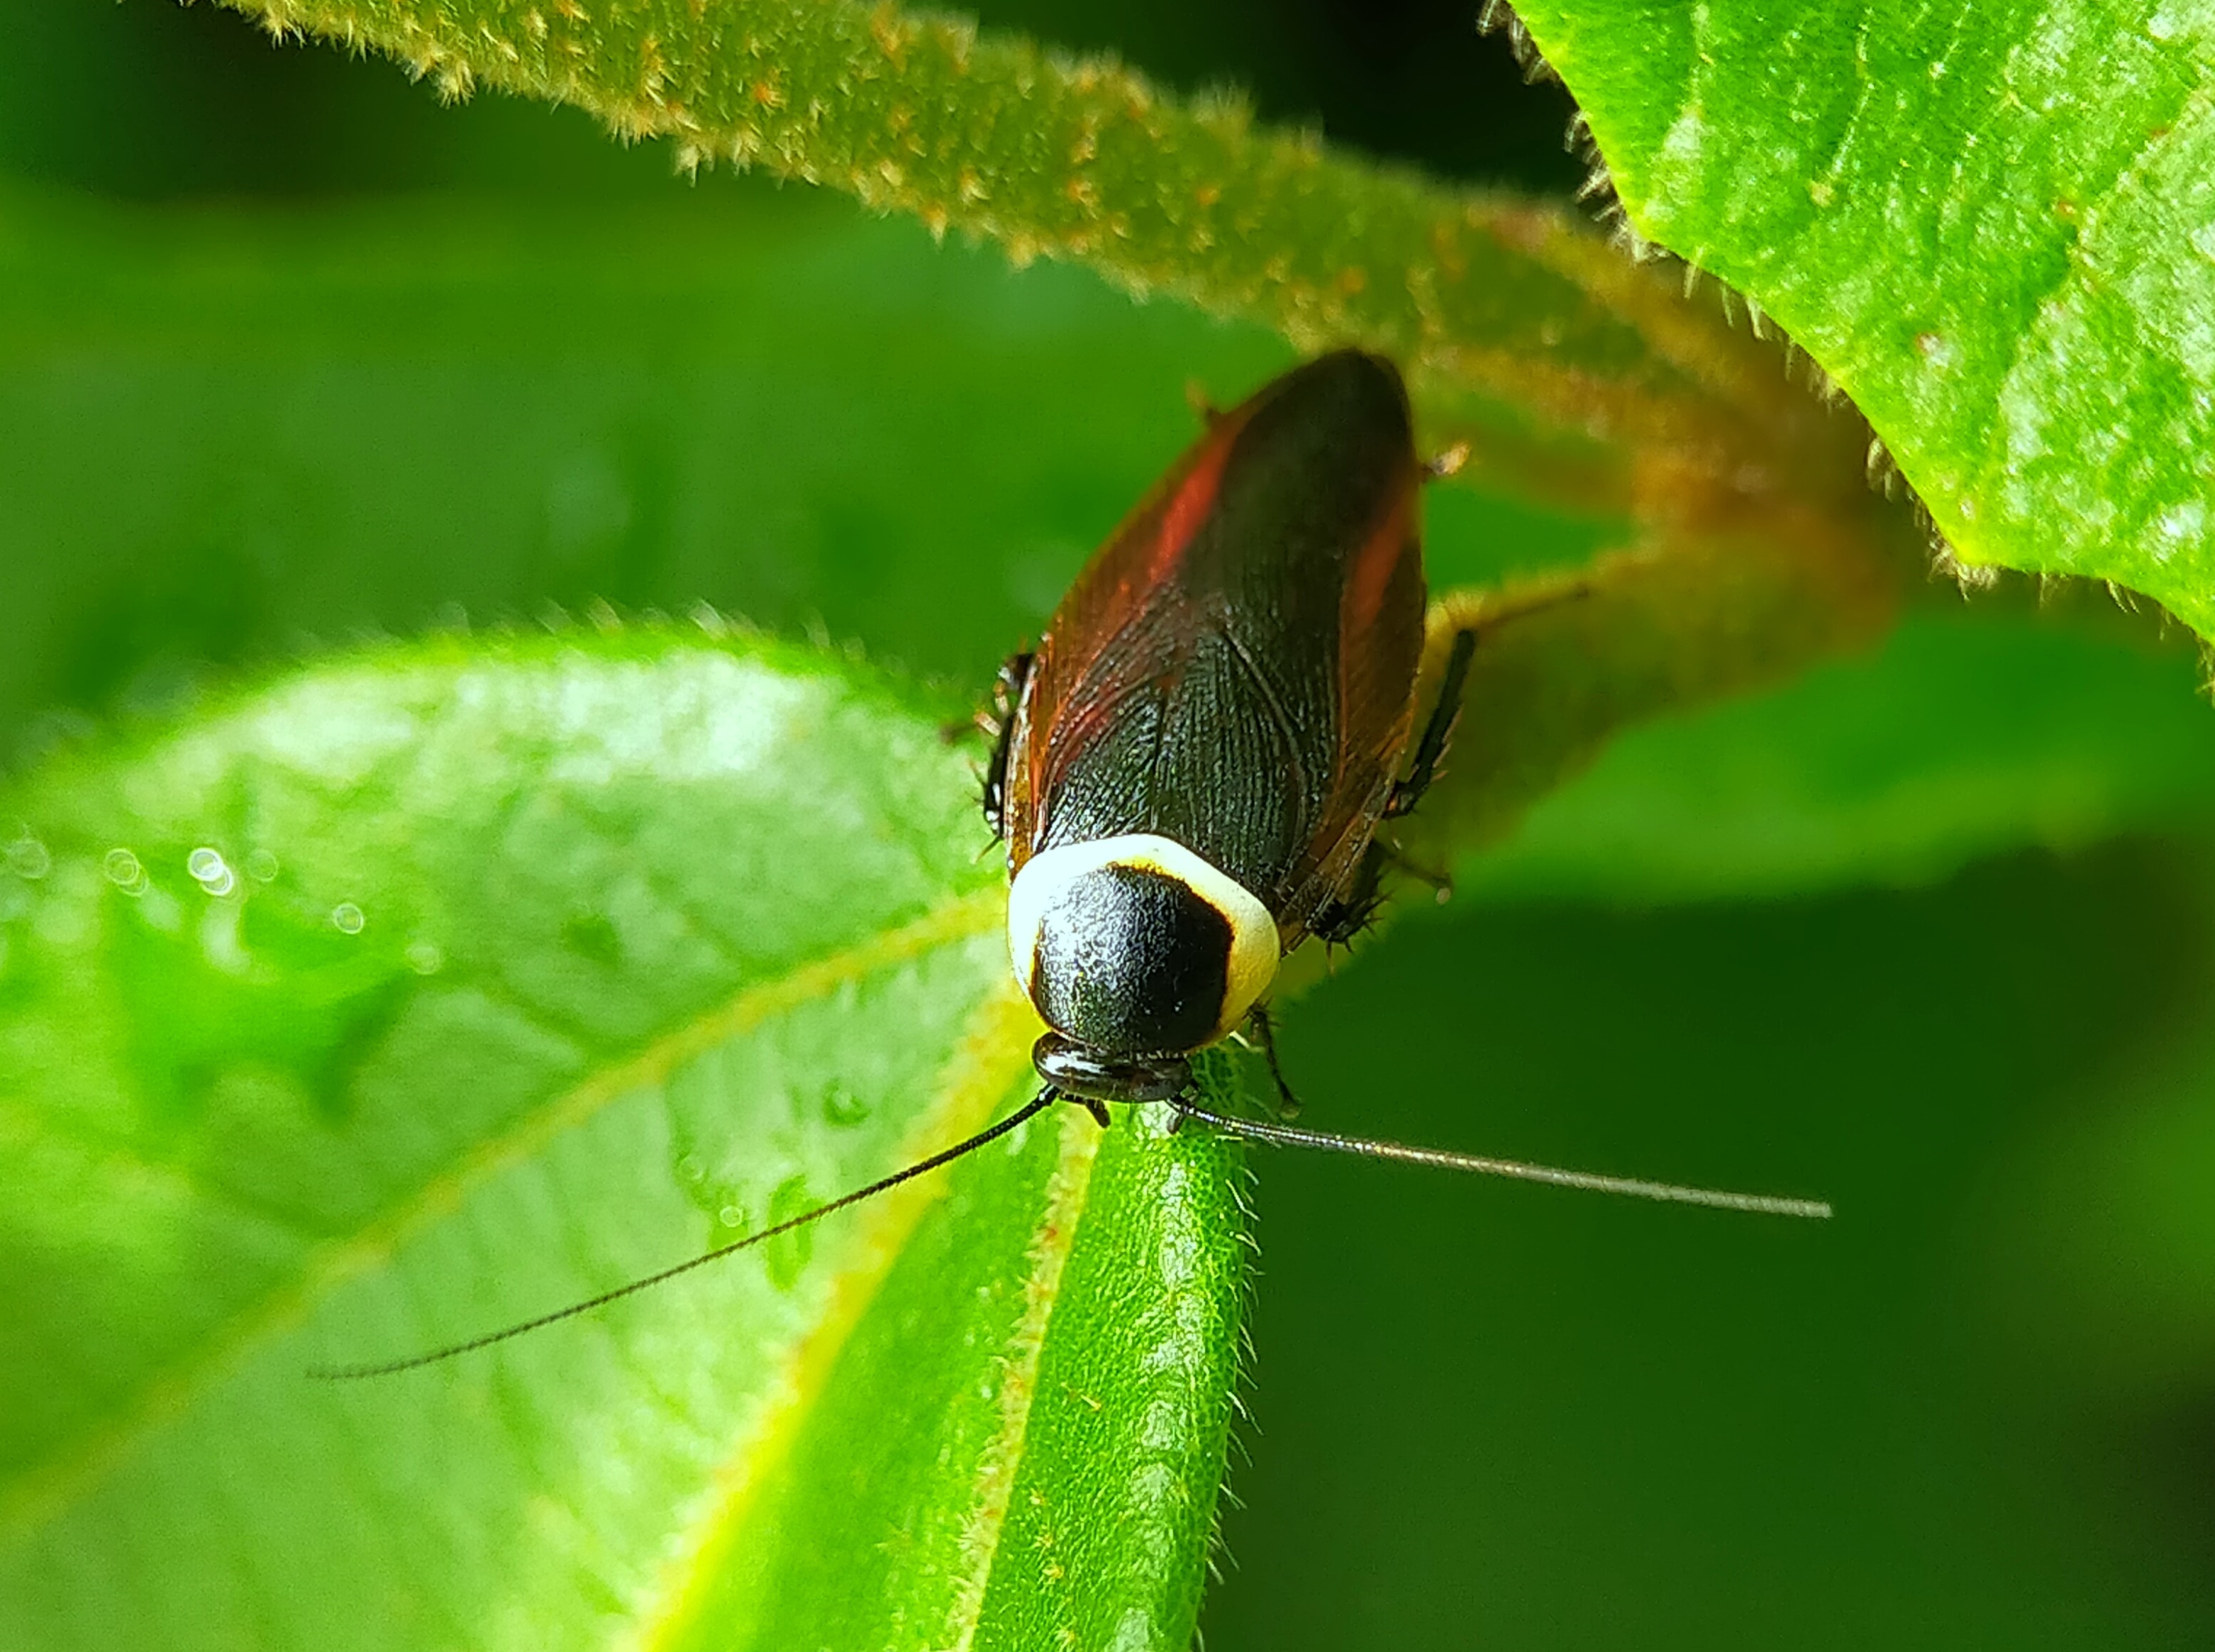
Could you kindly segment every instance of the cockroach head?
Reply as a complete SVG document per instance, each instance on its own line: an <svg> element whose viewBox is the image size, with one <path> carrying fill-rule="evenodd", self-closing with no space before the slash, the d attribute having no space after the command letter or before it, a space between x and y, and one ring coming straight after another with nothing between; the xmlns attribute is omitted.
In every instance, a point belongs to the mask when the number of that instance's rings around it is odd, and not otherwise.
<svg viewBox="0 0 2215 1652"><path fill-rule="evenodd" d="M1009 943L1015 974L1042 1017L1063 1038L1101 1059L1181 1055L1217 1041L1238 1025L1273 977L1280 951L1276 924L1261 901L1201 857L1169 839L1150 834L1129 835L1050 848L1024 863L1009 893Z"/></svg>

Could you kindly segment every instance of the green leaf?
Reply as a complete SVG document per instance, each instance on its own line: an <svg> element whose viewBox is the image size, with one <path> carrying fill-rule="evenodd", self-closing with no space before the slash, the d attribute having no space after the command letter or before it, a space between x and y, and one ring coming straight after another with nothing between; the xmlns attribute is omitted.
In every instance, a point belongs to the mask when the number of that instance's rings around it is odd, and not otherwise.
<svg viewBox="0 0 2215 1652"><path fill-rule="evenodd" d="M2215 721L2196 693L2199 665L2187 649L2163 650L1984 605L1911 613L1874 656L1821 667L1782 687L1624 732L1588 771L1537 801L1503 844L1459 863L1457 888L1485 898L1576 897L1631 902L1773 897L1850 885L1936 883L1975 860L2034 844L2069 852L2131 833L2203 832L2215 824Z"/></svg>
<svg viewBox="0 0 2215 1652"><path fill-rule="evenodd" d="M1786 9L1733 0L1688 7L1638 0L1536 1L1521 16L1577 98L1636 230L1748 293L1856 400L1964 562L2108 578L2153 595L2207 636L2215 629L2215 110L2209 77L2215 17L2206 6L2164 0L1946 9L1887 4Z"/></svg>
<svg viewBox="0 0 2215 1652"><path fill-rule="evenodd" d="M666 138L686 169L722 162L850 191L870 206L912 213L937 235L952 229L993 238L1021 265L1041 255L1083 262L1138 295L1169 294L1216 314L1263 322L1304 350L1353 341L1395 354L1435 408L1444 436L1473 439L1470 475L1581 510L1682 517L1703 489L1860 502L1857 430L1779 374L1775 353L1688 303L1554 206L1460 190L1326 150L1311 134L1258 128L1241 105L1218 95L1180 100L1109 58L1074 59L959 19L836 0L736 0L709 11L673 0L607 0L576 15L517 0L232 0L274 31L307 33L390 54L458 97L481 84L586 108L627 139ZM1884 534L1857 520L1864 555L1881 550Z"/></svg>
<svg viewBox="0 0 2215 1652"><path fill-rule="evenodd" d="M1236 1151L1138 1116L1105 1136L1074 1108L854 1212L585 1318L429 1370L359 1385L310 1382L305 1367L407 1354L573 1301L802 1208L961 1137L1026 1096L1032 1015L1006 977L999 869L985 856L966 756L940 736L949 708L807 651L653 630L393 648L279 680L193 720L59 756L0 796L0 1302L15 1331L0 1344L0 1644L110 1649L158 1622L165 1646L476 1644L1020 1646L1071 1642L1182 1647L1195 1613L1230 1416L1243 1256ZM1041 1589L1040 1571L1066 1554L1084 1587Z"/></svg>

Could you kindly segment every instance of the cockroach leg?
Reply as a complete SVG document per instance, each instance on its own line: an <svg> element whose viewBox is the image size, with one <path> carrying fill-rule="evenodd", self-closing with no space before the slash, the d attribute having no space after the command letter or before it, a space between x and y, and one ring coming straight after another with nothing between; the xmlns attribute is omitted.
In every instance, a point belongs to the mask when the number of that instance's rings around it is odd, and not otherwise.
<svg viewBox="0 0 2215 1652"><path fill-rule="evenodd" d="M1419 742L1408 775L1396 783L1382 813L1386 820L1404 817L1415 808L1435 779L1461 709L1473 656L1480 635L1506 623L1528 617L1592 595L1592 585L1581 581L1482 615L1455 634L1437 698Z"/></svg>
<svg viewBox="0 0 2215 1652"><path fill-rule="evenodd" d="M981 809L996 843L1005 838L1005 789L1013 738L1015 710L1036 656L1025 650L1011 654L1002 665L996 677L990 709L979 714L976 725L992 738L993 745L982 777Z"/></svg>
<svg viewBox="0 0 2215 1652"><path fill-rule="evenodd" d="M1248 1024L1262 1054L1279 1096L1278 1116L1280 1121L1290 1121L1298 1117L1301 1110L1301 1103L1290 1087L1283 1073L1274 1043L1273 1022L1264 1004L1256 1003L1249 1012Z"/></svg>
<svg viewBox="0 0 2215 1652"><path fill-rule="evenodd" d="M1346 945L1370 923L1383 898L1379 886L1383 868L1392 852L1380 841L1372 838L1341 892L1310 922L1310 931L1329 946Z"/></svg>
<svg viewBox="0 0 2215 1652"><path fill-rule="evenodd" d="M1478 634L1475 627L1459 630L1455 636L1437 698L1419 742L1408 775L1395 783L1384 809L1384 818L1396 819L1411 813L1432 784L1458 715Z"/></svg>

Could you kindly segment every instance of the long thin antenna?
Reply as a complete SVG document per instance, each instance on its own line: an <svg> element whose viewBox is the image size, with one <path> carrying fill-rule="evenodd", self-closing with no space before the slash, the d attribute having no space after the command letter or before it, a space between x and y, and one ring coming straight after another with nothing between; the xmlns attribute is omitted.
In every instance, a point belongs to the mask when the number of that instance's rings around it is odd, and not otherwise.
<svg viewBox="0 0 2215 1652"><path fill-rule="evenodd" d="M1827 1201L1703 1189L1651 1181L1576 1171L1524 1162L1463 1154L1368 1139L1349 1137L1218 1114L1178 1097L1169 1102L1182 1115L1227 1133L1269 1144L1310 1148L1385 1160L1505 1177L1568 1188L1754 1213L1827 1220L1834 1213Z"/></svg>
<svg viewBox="0 0 2215 1652"><path fill-rule="evenodd" d="M305 1374L315 1380L349 1381L396 1374L468 1354L599 1308L739 1251L745 1250L874 1196L959 1158L1015 1130L1057 1100L1060 1092L1049 1084L1016 1111L955 1145L857 1189L769 1228L709 1250L684 1262L563 1308L420 1354L379 1363L310 1367Z"/></svg>

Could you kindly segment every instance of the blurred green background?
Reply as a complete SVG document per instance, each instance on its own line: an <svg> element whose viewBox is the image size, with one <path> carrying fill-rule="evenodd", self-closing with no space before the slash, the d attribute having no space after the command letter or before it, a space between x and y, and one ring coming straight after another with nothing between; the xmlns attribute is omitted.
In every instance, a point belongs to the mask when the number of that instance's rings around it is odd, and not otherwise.
<svg viewBox="0 0 2215 1652"><path fill-rule="evenodd" d="M1832 1196L1841 1219L1807 1230L1278 1155L1263 1158L1251 1414L1206 1631L1215 1647L2200 1647L2215 1643L2215 737L2189 644L2095 601L1931 592L1878 658L1627 740L1436 911L1418 912L1291 1012L1285 1052L1319 1123L1640 1174ZM371 633L710 604L971 686L1042 618L1086 551L1189 434L1187 379L1234 396L1289 358L1273 336L1122 298L1081 271L1005 263L830 197L720 175L679 180L659 150L623 150L574 114L489 97L452 109L389 65L270 41L215 8L0 0L0 752L18 764L90 720L185 704L200 686ZM1559 195L1574 186L1559 89L1526 88L1463 5L1009 0L985 19L1124 55L1175 86L1244 85L1265 115L1454 177ZM1612 528L1444 489L1429 501L1435 584L1588 556Z"/></svg>

